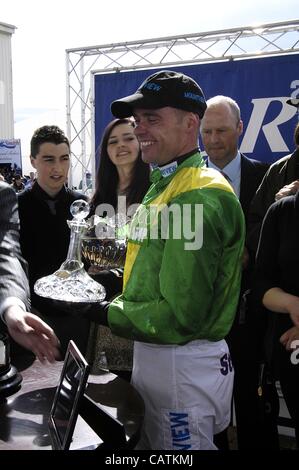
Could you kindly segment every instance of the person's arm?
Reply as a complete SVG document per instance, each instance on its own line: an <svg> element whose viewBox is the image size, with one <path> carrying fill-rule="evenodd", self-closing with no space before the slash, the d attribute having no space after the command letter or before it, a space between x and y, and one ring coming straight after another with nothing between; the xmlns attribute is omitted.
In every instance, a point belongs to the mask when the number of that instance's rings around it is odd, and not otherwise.
<svg viewBox="0 0 299 470"><path fill-rule="evenodd" d="M256 289L259 293L262 303L268 310L279 313L285 313L290 315L295 325L299 325L299 297L291 294L285 291L280 287L281 281L279 277L280 269L278 262L278 256L280 245L284 242L281 238L281 227L286 221L281 217L285 208L283 209L282 203L279 202L272 205L269 209L265 217L262 228L257 255L256 263L257 267Z"/></svg>
<svg viewBox="0 0 299 470"><path fill-rule="evenodd" d="M0 216L0 315L4 308L8 307L7 303L9 298L13 297L19 299L19 302L23 303L27 309L30 305L28 280L25 272L26 264L21 255L19 240L19 221L17 205L17 197L13 190L7 185L1 183L0 190L0 201L1 205Z"/></svg>
<svg viewBox="0 0 299 470"><path fill-rule="evenodd" d="M9 334L17 343L33 352L41 362L48 360L49 362L53 362L60 357L59 348L59 342L53 330L37 316L31 313L25 311L18 305L8 307L3 314L3 318Z"/></svg>
<svg viewBox="0 0 299 470"><path fill-rule="evenodd" d="M53 331L38 317L26 311L30 305L28 280L24 270L25 264L21 256L19 242L19 225L16 196L13 190L7 185L1 184L0 189L0 200L1 204L0 217L0 321L3 320L11 337L21 345L33 351L42 362L45 358L52 362L59 355L58 350L59 343Z"/></svg>
<svg viewBox="0 0 299 470"><path fill-rule="evenodd" d="M265 307L273 312L289 314L295 326L299 326L299 296L292 295L277 287L275 287L266 291L264 295L262 300Z"/></svg>

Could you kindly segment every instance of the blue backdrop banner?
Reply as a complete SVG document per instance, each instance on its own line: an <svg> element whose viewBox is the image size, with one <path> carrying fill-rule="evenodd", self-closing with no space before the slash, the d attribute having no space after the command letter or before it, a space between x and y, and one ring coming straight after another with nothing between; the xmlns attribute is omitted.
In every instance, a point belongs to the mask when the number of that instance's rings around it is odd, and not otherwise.
<svg viewBox="0 0 299 470"><path fill-rule="evenodd" d="M289 98L299 98L299 54L291 54L290 55L185 66L167 68L173 70L180 71L190 76L197 81L203 90L207 99L217 95L228 95L237 101L241 109L241 116L244 123L244 131L240 141L240 148L248 157L263 161L272 162L292 152L295 148L293 137L294 129L298 121L297 108L286 103ZM107 124L113 117L110 111L110 105L113 100L132 94L139 86L146 77L153 73L158 69L149 69L134 71L95 75L95 144L97 149L100 143L103 130Z"/></svg>

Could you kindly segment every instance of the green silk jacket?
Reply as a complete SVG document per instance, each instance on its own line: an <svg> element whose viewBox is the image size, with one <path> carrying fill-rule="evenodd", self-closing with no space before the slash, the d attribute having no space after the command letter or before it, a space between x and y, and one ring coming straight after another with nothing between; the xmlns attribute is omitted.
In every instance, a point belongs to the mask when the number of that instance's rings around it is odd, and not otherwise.
<svg viewBox="0 0 299 470"><path fill-rule="evenodd" d="M111 302L108 313L109 326L114 334L140 341L159 344L185 344L193 340L202 339L217 341L225 337L229 331L236 311L239 295L245 228L243 213L238 200L229 184L220 173L212 169L206 168L200 153L197 152L176 166L170 163L171 171L163 175L158 167L154 170L151 178L153 182L137 211L131 224L124 275L124 286L123 293Z"/></svg>

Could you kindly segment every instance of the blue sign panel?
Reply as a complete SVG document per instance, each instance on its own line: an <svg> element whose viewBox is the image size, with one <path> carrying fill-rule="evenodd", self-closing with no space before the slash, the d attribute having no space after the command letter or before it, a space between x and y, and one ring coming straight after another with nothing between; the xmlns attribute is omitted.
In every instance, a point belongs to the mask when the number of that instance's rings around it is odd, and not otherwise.
<svg viewBox="0 0 299 470"><path fill-rule="evenodd" d="M16 170L17 173L22 173L22 166L21 147L21 143L20 139L0 139L0 166L4 165L9 165Z"/></svg>
<svg viewBox="0 0 299 470"><path fill-rule="evenodd" d="M240 150L249 157L268 162L272 162L292 152L295 148L293 137L294 129L298 121L297 108L286 103L289 98L299 98L299 54L288 54L290 55L204 64L167 68L172 70L181 71L196 80L202 88L207 99L217 95L228 95L237 101L241 109L241 116L244 123L244 131L240 141ZM104 74L95 76L95 125L96 149L100 143L101 137L104 128L113 117L110 112L110 105L113 100L132 94L139 86L145 78L158 69L147 70Z"/></svg>

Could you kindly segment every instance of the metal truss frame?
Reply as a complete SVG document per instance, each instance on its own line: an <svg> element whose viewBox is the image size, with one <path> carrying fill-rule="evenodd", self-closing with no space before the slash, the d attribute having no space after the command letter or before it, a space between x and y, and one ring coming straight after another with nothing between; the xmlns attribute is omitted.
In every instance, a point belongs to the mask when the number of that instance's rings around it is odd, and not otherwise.
<svg viewBox="0 0 299 470"><path fill-rule="evenodd" d="M215 62L295 53L299 53L299 19L288 21L206 32L140 40L71 49L66 50L66 85L67 107L67 132L71 143L72 153L72 168L70 176L70 184L77 186L77 180L82 179L83 190L87 190L84 174L88 171L95 175L94 140L94 74L164 67L211 62Z"/></svg>

